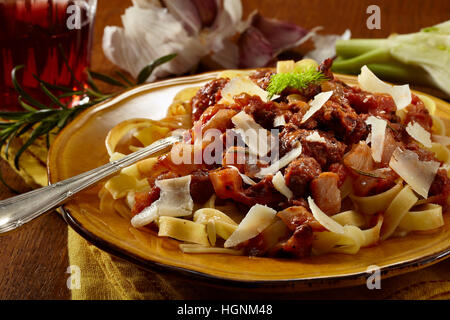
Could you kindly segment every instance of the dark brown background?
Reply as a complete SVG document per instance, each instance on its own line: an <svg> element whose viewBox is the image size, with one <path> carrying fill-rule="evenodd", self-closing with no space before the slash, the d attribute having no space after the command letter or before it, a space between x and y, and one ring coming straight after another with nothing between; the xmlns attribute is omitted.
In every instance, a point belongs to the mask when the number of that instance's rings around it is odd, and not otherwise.
<svg viewBox="0 0 450 320"><path fill-rule="evenodd" d="M442 22L450 19L450 0L387 0L383 1L367 0L242 0L246 14L257 9L265 16L293 22L308 29L320 25L324 27L323 33L342 34L348 27L352 32L352 37L385 37L394 32L401 33L414 32L421 28ZM63 219L53 212L35 220L16 231L0 237L0 299L70 299L70 293L66 286L68 261L67 246L67 229ZM120 16L132 1L122 0L99 0L96 21L92 62L92 69L99 72L110 73L116 68L105 58L101 48L101 41L103 30L106 25L120 25ZM366 8L373 3L381 7L381 30L368 30L366 26ZM27 187L22 180L10 169L6 163L2 162L0 168L9 183L21 191L26 191ZM0 198L6 198L13 195L0 184Z"/></svg>

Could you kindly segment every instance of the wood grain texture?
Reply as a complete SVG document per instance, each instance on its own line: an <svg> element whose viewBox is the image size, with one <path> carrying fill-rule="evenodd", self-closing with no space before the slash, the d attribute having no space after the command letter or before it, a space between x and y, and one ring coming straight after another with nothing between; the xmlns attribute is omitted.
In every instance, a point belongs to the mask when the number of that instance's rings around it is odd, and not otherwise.
<svg viewBox="0 0 450 320"><path fill-rule="evenodd" d="M403 33L416 31L421 28L450 19L450 0L383 0L243 0L245 15L257 9L265 16L294 22L306 28L311 28L319 25L323 26L323 33L343 33L348 27L352 32L353 37L385 37L394 32ZM70 293L66 286L68 261L67 254L67 233L65 222L55 213L50 213L9 234L0 237L0 299L70 299ZM124 0L99 0L96 21L91 66L96 71L111 74L118 69L106 59L102 51L101 40L104 27L108 25L121 25L120 16L132 1ZM366 9L372 3L381 7L381 30L369 30L366 26ZM9 184L23 192L28 190L23 181L2 160L0 167ZM6 198L13 195L4 186L0 184L0 199Z"/></svg>

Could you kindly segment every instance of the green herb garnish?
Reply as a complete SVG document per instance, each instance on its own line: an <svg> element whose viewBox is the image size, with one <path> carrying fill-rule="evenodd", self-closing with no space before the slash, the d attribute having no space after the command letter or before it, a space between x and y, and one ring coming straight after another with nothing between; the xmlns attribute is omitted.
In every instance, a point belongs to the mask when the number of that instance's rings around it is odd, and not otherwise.
<svg viewBox="0 0 450 320"><path fill-rule="evenodd" d="M270 82L266 90L267 90L269 94L268 99L271 99L275 95L280 94L287 88L302 90L306 88L312 84L318 84L326 80L327 80L326 76L321 72L314 68L305 69L297 69L292 72L286 73L278 73L271 76Z"/></svg>
<svg viewBox="0 0 450 320"><path fill-rule="evenodd" d="M438 32L439 30L439 28L434 26L430 27L427 27L420 30L423 32Z"/></svg>

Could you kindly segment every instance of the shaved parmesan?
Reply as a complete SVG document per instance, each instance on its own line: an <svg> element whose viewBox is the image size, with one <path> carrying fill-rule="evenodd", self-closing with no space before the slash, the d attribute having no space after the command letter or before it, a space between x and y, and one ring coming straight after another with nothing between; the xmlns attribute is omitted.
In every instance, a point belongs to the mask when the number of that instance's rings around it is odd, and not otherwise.
<svg viewBox="0 0 450 320"><path fill-rule="evenodd" d="M368 146L369 143L371 143L371 133L369 133L365 141L365 142Z"/></svg>
<svg viewBox="0 0 450 320"><path fill-rule="evenodd" d="M321 137L317 131L314 131L314 132L308 135L305 139L307 141L313 142L317 142L326 143L326 141L322 136Z"/></svg>
<svg viewBox="0 0 450 320"><path fill-rule="evenodd" d="M154 221L159 217L158 214L158 210L157 206L156 201L155 202L150 205L150 206L145 208L138 214L134 216L131 220L131 224L136 228L144 226Z"/></svg>
<svg viewBox="0 0 450 320"><path fill-rule="evenodd" d="M126 199L126 203L130 210L131 209L134 207L135 203L135 191L129 191L127 194Z"/></svg>
<svg viewBox="0 0 450 320"><path fill-rule="evenodd" d="M398 147L394 152L390 161L389 165L400 177L404 179L409 186L422 197L427 198L430 187L440 166L440 163L435 161L420 161L417 154L409 150L403 150Z"/></svg>
<svg viewBox="0 0 450 320"><path fill-rule="evenodd" d="M275 117L274 121L273 126L274 127L284 126L286 123L284 115L280 115L276 117Z"/></svg>
<svg viewBox="0 0 450 320"><path fill-rule="evenodd" d="M237 171L241 177L244 183L245 183L249 185L254 185L257 183L251 179L251 178L246 175L241 173L237 167L230 165L227 166Z"/></svg>
<svg viewBox="0 0 450 320"><path fill-rule="evenodd" d="M288 198L288 200L292 199L293 197L293 193L287 186L285 182L285 179L281 172L280 171L273 177L272 182L273 186L274 184L275 189Z"/></svg>
<svg viewBox="0 0 450 320"><path fill-rule="evenodd" d="M361 72L358 76L358 82L361 88L366 91L373 93L383 93L391 95L396 105L397 110L401 110L410 104L412 99L411 92L408 85L397 86L393 86L384 82L377 77L368 67L364 65L361 69Z"/></svg>
<svg viewBox="0 0 450 320"><path fill-rule="evenodd" d="M261 157L266 156L269 151L270 151L271 147L276 145L275 137L271 135L269 131L265 129L257 123L255 121L251 116L247 114L243 111L241 111L231 119L233 123L238 130L236 130L242 137L244 141L249 148L250 152L254 153Z"/></svg>
<svg viewBox="0 0 450 320"><path fill-rule="evenodd" d="M308 197L308 203L311 211L314 217L323 227L332 232L337 233L343 234L344 232L344 227L340 224L327 215L319 208L311 197Z"/></svg>
<svg viewBox="0 0 450 320"><path fill-rule="evenodd" d="M245 217L238 226L237 228L226 241L224 245L225 248L234 247L239 244L256 236L272 223L276 215L276 211L264 205L257 204L250 208L250 209Z"/></svg>
<svg viewBox="0 0 450 320"><path fill-rule="evenodd" d="M382 154L384 149L384 145L386 129L387 124L386 120L382 119L372 116L370 116L366 121L367 125L371 125L371 136L370 140L371 144L372 158L377 162L381 162Z"/></svg>
<svg viewBox="0 0 450 320"><path fill-rule="evenodd" d="M328 92L324 92L317 94L309 104L310 105L310 109L306 112L302 119L301 123L305 122L319 110L329 99L332 95L334 91L326 91Z"/></svg>
<svg viewBox="0 0 450 320"><path fill-rule="evenodd" d="M222 98L218 103L225 104L234 104L234 96L244 93L246 93L252 96L256 95L260 97L263 102L268 102L268 92L264 90L257 85L247 76L237 76L239 77L232 78L224 87L221 92Z"/></svg>
<svg viewBox="0 0 450 320"><path fill-rule="evenodd" d="M294 149L291 150L281 158L272 163L269 167L261 168L259 172L255 175L256 177L261 179L268 175L272 175L274 174L282 168L286 166L292 161L294 160L301 155L302 151L302 146L299 142Z"/></svg>
<svg viewBox="0 0 450 320"><path fill-rule="evenodd" d="M427 148L431 148L432 146L431 140L431 136L430 132L426 131L419 123L415 122L413 123L409 122L406 128L407 133L413 138Z"/></svg>
<svg viewBox="0 0 450 320"><path fill-rule="evenodd" d="M190 194L190 188L191 176L184 176L184 177L169 179L155 181L155 186L160 189L160 198L154 202L148 207L132 218L131 223L134 227L141 227L150 223L160 216L166 216L177 217L191 215L193 208L193 201Z"/></svg>

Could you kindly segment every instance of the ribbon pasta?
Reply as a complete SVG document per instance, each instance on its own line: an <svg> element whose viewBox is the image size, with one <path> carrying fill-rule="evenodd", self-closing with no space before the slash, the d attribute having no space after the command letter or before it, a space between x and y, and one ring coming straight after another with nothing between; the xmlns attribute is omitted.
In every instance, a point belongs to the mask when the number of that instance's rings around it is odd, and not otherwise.
<svg viewBox="0 0 450 320"><path fill-rule="evenodd" d="M402 189L402 184L396 184L395 186L388 190L382 193L376 195L363 197L356 196L351 194L349 196L354 203L358 211L364 214L371 215L385 210L389 206L391 202L395 197Z"/></svg>
<svg viewBox="0 0 450 320"><path fill-rule="evenodd" d="M409 211L401 220L398 226L400 229L408 231L426 231L436 229L444 225L444 221L442 213L442 208L440 205L432 204L427 204L422 211Z"/></svg>

